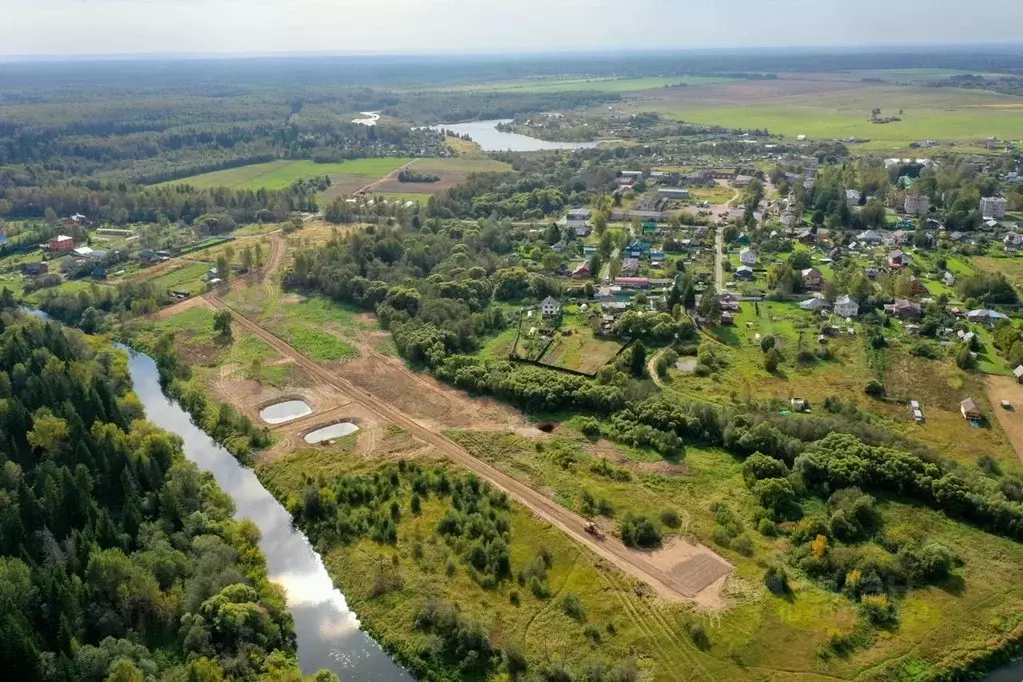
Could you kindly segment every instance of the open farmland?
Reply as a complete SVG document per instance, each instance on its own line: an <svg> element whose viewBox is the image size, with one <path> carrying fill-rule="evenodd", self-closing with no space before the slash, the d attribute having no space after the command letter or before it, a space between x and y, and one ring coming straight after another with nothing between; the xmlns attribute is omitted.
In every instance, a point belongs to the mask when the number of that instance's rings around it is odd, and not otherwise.
<svg viewBox="0 0 1023 682"><path fill-rule="evenodd" d="M620 92L640 91L682 84L689 86L726 82L727 78L712 76L677 76L671 77L619 78L578 78L556 79L524 79L508 81L463 84L441 88L450 91L506 92L519 93L548 93L581 91Z"/></svg>
<svg viewBox="0 0 1023 682"><path fill-rule="evenodd" d="M174 180L163 184L168 185L188 184L198 188L226 187L233 189L284 189L298 180L315 176L330 175L333 184L326 194L350 193L389 173L410 160L399 158L367 158L337 163L319 164L309 160L281 160L265 163L248 165Z"/></svg>
<svg viewBox="0 0 1023 682"><path fill-rule="evenodd" d="M974 90L896 86L807 78L770 81L740 81L679 89L639 93L631 98L633 110L650 110L682 120L745 129L763 129L790 137L802 134L818 138L860 137L871 140L867 147L880 149L899 147L928 138L962 143L982 140L990 136L1006 139L1018 139L1021 134L1020 121L1023 114L1023 100L1006 95ZM871 109L880 107L884 115L901 115L902 121L880 124L870 123Z"/></svg>
<svg viewBox="0 0 1023 682"><path fill-rule="evenodd" d="M436 182L400 182L397 176L399 170L394 170L385 178L367 188L367 191L377 194L386 194L392 198L408 197L406 199L415 201L451 188L465 181L471 173L507 172L512 170L510 164L485 158L426 158L413 160L405 167L410 170L439 177Z"/></svg>

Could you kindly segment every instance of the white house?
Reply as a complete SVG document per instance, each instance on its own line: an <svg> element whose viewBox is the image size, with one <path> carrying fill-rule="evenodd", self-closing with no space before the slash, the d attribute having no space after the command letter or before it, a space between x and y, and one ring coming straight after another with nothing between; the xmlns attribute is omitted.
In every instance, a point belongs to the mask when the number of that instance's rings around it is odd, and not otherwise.
<svg viewBox="0 0 1023 682"><path fill-rule="evenodd" d="M751 267L755 265L757 261L757 256L755 251L749 248L742 249L739 257L742 264Z"/></svg>
<svg viewBox="0 0 1023 682"><path fill-rule="evenodd" d="M955 282L955 278L954 274L949 271L945 271L942 277L942 281L946 286L951 287Z"/></svg>
<svg viewBox="0 0 1023 682"><path fill-rule="evenodd" d="M848 296L844 295L837 298L834 305L834 311L837 315L850 318L858 316L859 308L859 304Z"/></svg>
<svg viewBox="0 0 1023 682"><path fill-rule="evenodd" d="M979 208L981 215L985 218L1005 218L1008 201L1003 197L985 197L980 200Z"/></svg>
<svg viewBox="0 0 1023 682"><path fill-rule="evenodd" d="M552 297L549 296L540 303L541 313L543 317L555 317L561 314L561 304Z"/></svg>
<svg viewBox="0 0 1023 682"><path fill-rule="evenodd" d="M859 191L852 189L847 189L846 192L846 201L848 209L852 209L858 206L861 198L861 194Z"/></svg>

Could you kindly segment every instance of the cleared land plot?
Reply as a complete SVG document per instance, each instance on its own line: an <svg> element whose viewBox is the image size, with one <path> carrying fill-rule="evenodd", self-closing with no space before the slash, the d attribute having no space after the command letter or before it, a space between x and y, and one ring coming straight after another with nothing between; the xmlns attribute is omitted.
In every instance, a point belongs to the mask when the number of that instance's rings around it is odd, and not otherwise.
<svg viewBox="0 0 1023 682"><path fill-rule="evenodd" d="M465 181L471 173L494 172L505 172L513 170L509 164L489 159L453 158L432 158L428 159L417 159L408 164L406 168L422 173L431 174L439 177L439 181L422 183L406 182L399 182L396 170L382 180L369 187L368 191L379 194L395 195L399 197L409 196L409 200L418 200L448 189Z"/></svg>
<svg viewBox="0 0 1023 682"><path fill-rule="evenodd" d="M205 290L206 282L205 278L210 268L210 264L203 262L191 262L181 261L183 265L166 273L154 278L149 278L153 285L161 289L187 291L194 295Z"/></svg>
<svg viewBox="0 0 1023 682"><path fill-rule="evenodd" d="M745 129L762 128L788 136L804 134L816 138L857 137L870 139L868 146L886 148L928 138L953 141L978 141L990 136L1011 140L1019 137L1023 100L990 92L943 88L904 87L821 80L780 80L776 81L744 81L646 93L632 99L635 110L651 110L683 120ZM885 115L901 115L903 120L886 124L874 124L869 121L871 110L879 106Z"/></svg>
<svg viewBox="0 0 1023 682"><path fill-rule="evenodd" d="M351 191L366 185L409 162L408 158L369 158L336 163L319 164L309 160L281 160L212 172L171 181L161 184L166 185L188 184L200 188L228 187L234 189L283 189L300 179L325 175L331 176L333 186L325 194L330 194L339 187L347 187L359 183Z"/></svg>
<svg viewBox="0 0 1023 682"><path fill-rule="evenodd" d="M569 336L557 336L540 361L547 365L573 370L589 374L593 374L608 362L612 360L621 348L621 344L616 341L596 338L588 331L577 331Z"/></svg>
<svg viewBox="0 0 1023 682"><path fill-rule="evenodd" d="M1023 464L1023 418L1019 411L1023 406L1023 387L1013 377L997 376L989 376L986 381L986 389L988 400L995 417L1010 440L1018 458ZM1003 400L1009 402L1010 406L1007 410L1000 405Z"/></svg>

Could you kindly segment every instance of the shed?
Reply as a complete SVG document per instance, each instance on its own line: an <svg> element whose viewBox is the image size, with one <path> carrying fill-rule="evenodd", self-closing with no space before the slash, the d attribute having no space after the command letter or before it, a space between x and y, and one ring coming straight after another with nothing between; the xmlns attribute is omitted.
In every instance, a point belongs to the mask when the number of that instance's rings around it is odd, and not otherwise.
<svg viewBox="0 0 1023 682"><path fill-rule="evenodd" d="M983 417L978 406L972 398L967 398L961 402L961 413L967 420L974 421L978 421Z"/></svg>

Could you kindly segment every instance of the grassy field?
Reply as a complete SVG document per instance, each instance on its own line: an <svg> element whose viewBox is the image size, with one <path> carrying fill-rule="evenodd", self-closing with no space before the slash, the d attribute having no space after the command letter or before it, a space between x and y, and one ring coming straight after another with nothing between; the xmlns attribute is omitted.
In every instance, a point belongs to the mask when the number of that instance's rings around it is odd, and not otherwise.
<svg viewBox="0 0 1023 682"><path fill-rule="evenodd" d="M1023 102L1016 98L987 92L944 88L905 87L846 83L839 87L834 83L821 83L816 93L813 84L797 89L789 81L774 83L733 83L725 85L689 88L637 105L679 119L743 129L761 128L790 137L802 134L818 138L841 138L854 136L871 140L868 146L880 149L906 145L910 142L931 139L961 142L978 141L992 135L1002 139L1019 139ZM869 121L873 107L881 107L885 114L896 115L902 110L902 121L875 125Z"/></svg>
<svg viewBox="0 0 1023 682"><path fill-rule="evenodd" d="M400 182L394 172L367 188L368 192L384 196L390 200L395 200L423 202L433 195L462 183L467 179L470 173L505 172L513 170L509 164L485 158L458 157L454 158L426 158L413 160L408 166L413 170L436 176L439 179L434 182Z"/></svg>
<svg viewBox="0 0 1023 682"><path fill-rule="evenodd" d="M649 90L684 83L688 85L702 85L727 81L727 78L694 76L677 76L675 77L619 78L596 78L590 79L580 78L558 79L526 79L507 81L476 83L441 88L450 91L514 92L529 93L545 93L578 91L625 92Z"/></svg>
<svg viewBox="0 0 1023 682"><path fill-rule="evenodd" d="M538 596L512 579L482 588L459 554L435 532L448 504L444 497L424 496L420 514L408 513L407 489L395 493L401 511L394 545L365 540L321 547L326 567L369 632L401 653L420 652L429 635L415 625L415 616L431 598L459 604L462 612L484 623L495 646L522 650L533 672L552 660L579 674L596 660L609 666L632 659L644 680L851 679L917 679L966 653L1003 641L1019 626L1023 605L1023 546L988 535L923 508L882 501L879 506L887 534L903 541L939 541L953 548L965 561L949 586L913 590L900 600L898 628L877 633L869 646L841 656L823 654L828 636L851 632L857 617L854 603L793 573L789 597L773 597L760 584L761 567L784 552L785 542L746 530L755 545L751 557L717 546L737 566L726 588L728 609L708 614L655 598L513 502L510 512L509 552L513 574L530 565L542 551L550 555L546 595ZM681 512L684 531L691 537L707 539L715 522L709 504L726 502L744 519L756 504L743 485L738 461L719 450L689 449L683 475L645 470L646 462L629 460L616 466L631 471L631 481L615 481L595 473L589 466L600 458L586 441L567 435L538 442L512 434L448 433L471 451L517 477L538 484L563 505L578 508L583 490L610 505L618 518L629 510L653 514L668 507ZM382 461L354 453L358 434L328 448L299 451L258 467L259 477L280 500L298 505L306 479L378 472ZM570 594L580 601L581 617L570 618L560 604ZM695 625L703 628L708 640L698 645L690 633ZM382 573L396 578L383 590L379 577ZM423 467L439 466L426 458Z"/></svg>
<svg viewBox="0 0 1023 682"><path fill-rule="evenodd" d="M282 160L245 166L193 176L167 182L162 185L189 184L199 188L226 187L234 189L280 189L288 187L297 180L314 176L329 175L336 182L351 176L365 180L364 184L369 184L373 180L384 176L410 160L402 158L366 158L337 163L320 164L307 160Z"/></svg>
<svg viewBox="0 0 1023 682"><path fill-rule="evenodd" d="M588 328L574 328L572 335L567 336L559 334L540 360L544 364L592 374L614 358L621 349L621 344L616 340L596 338Z"/></svg>
<svg viewBox="0 0 1023 682"><path fill-rule="evenodd" d="M182 260L183 266L151 280L152 284L161 289L187 291L193 295L204 291L206 286L206 275L211 267L210 263L202 262L187 263Z"/></svg>

